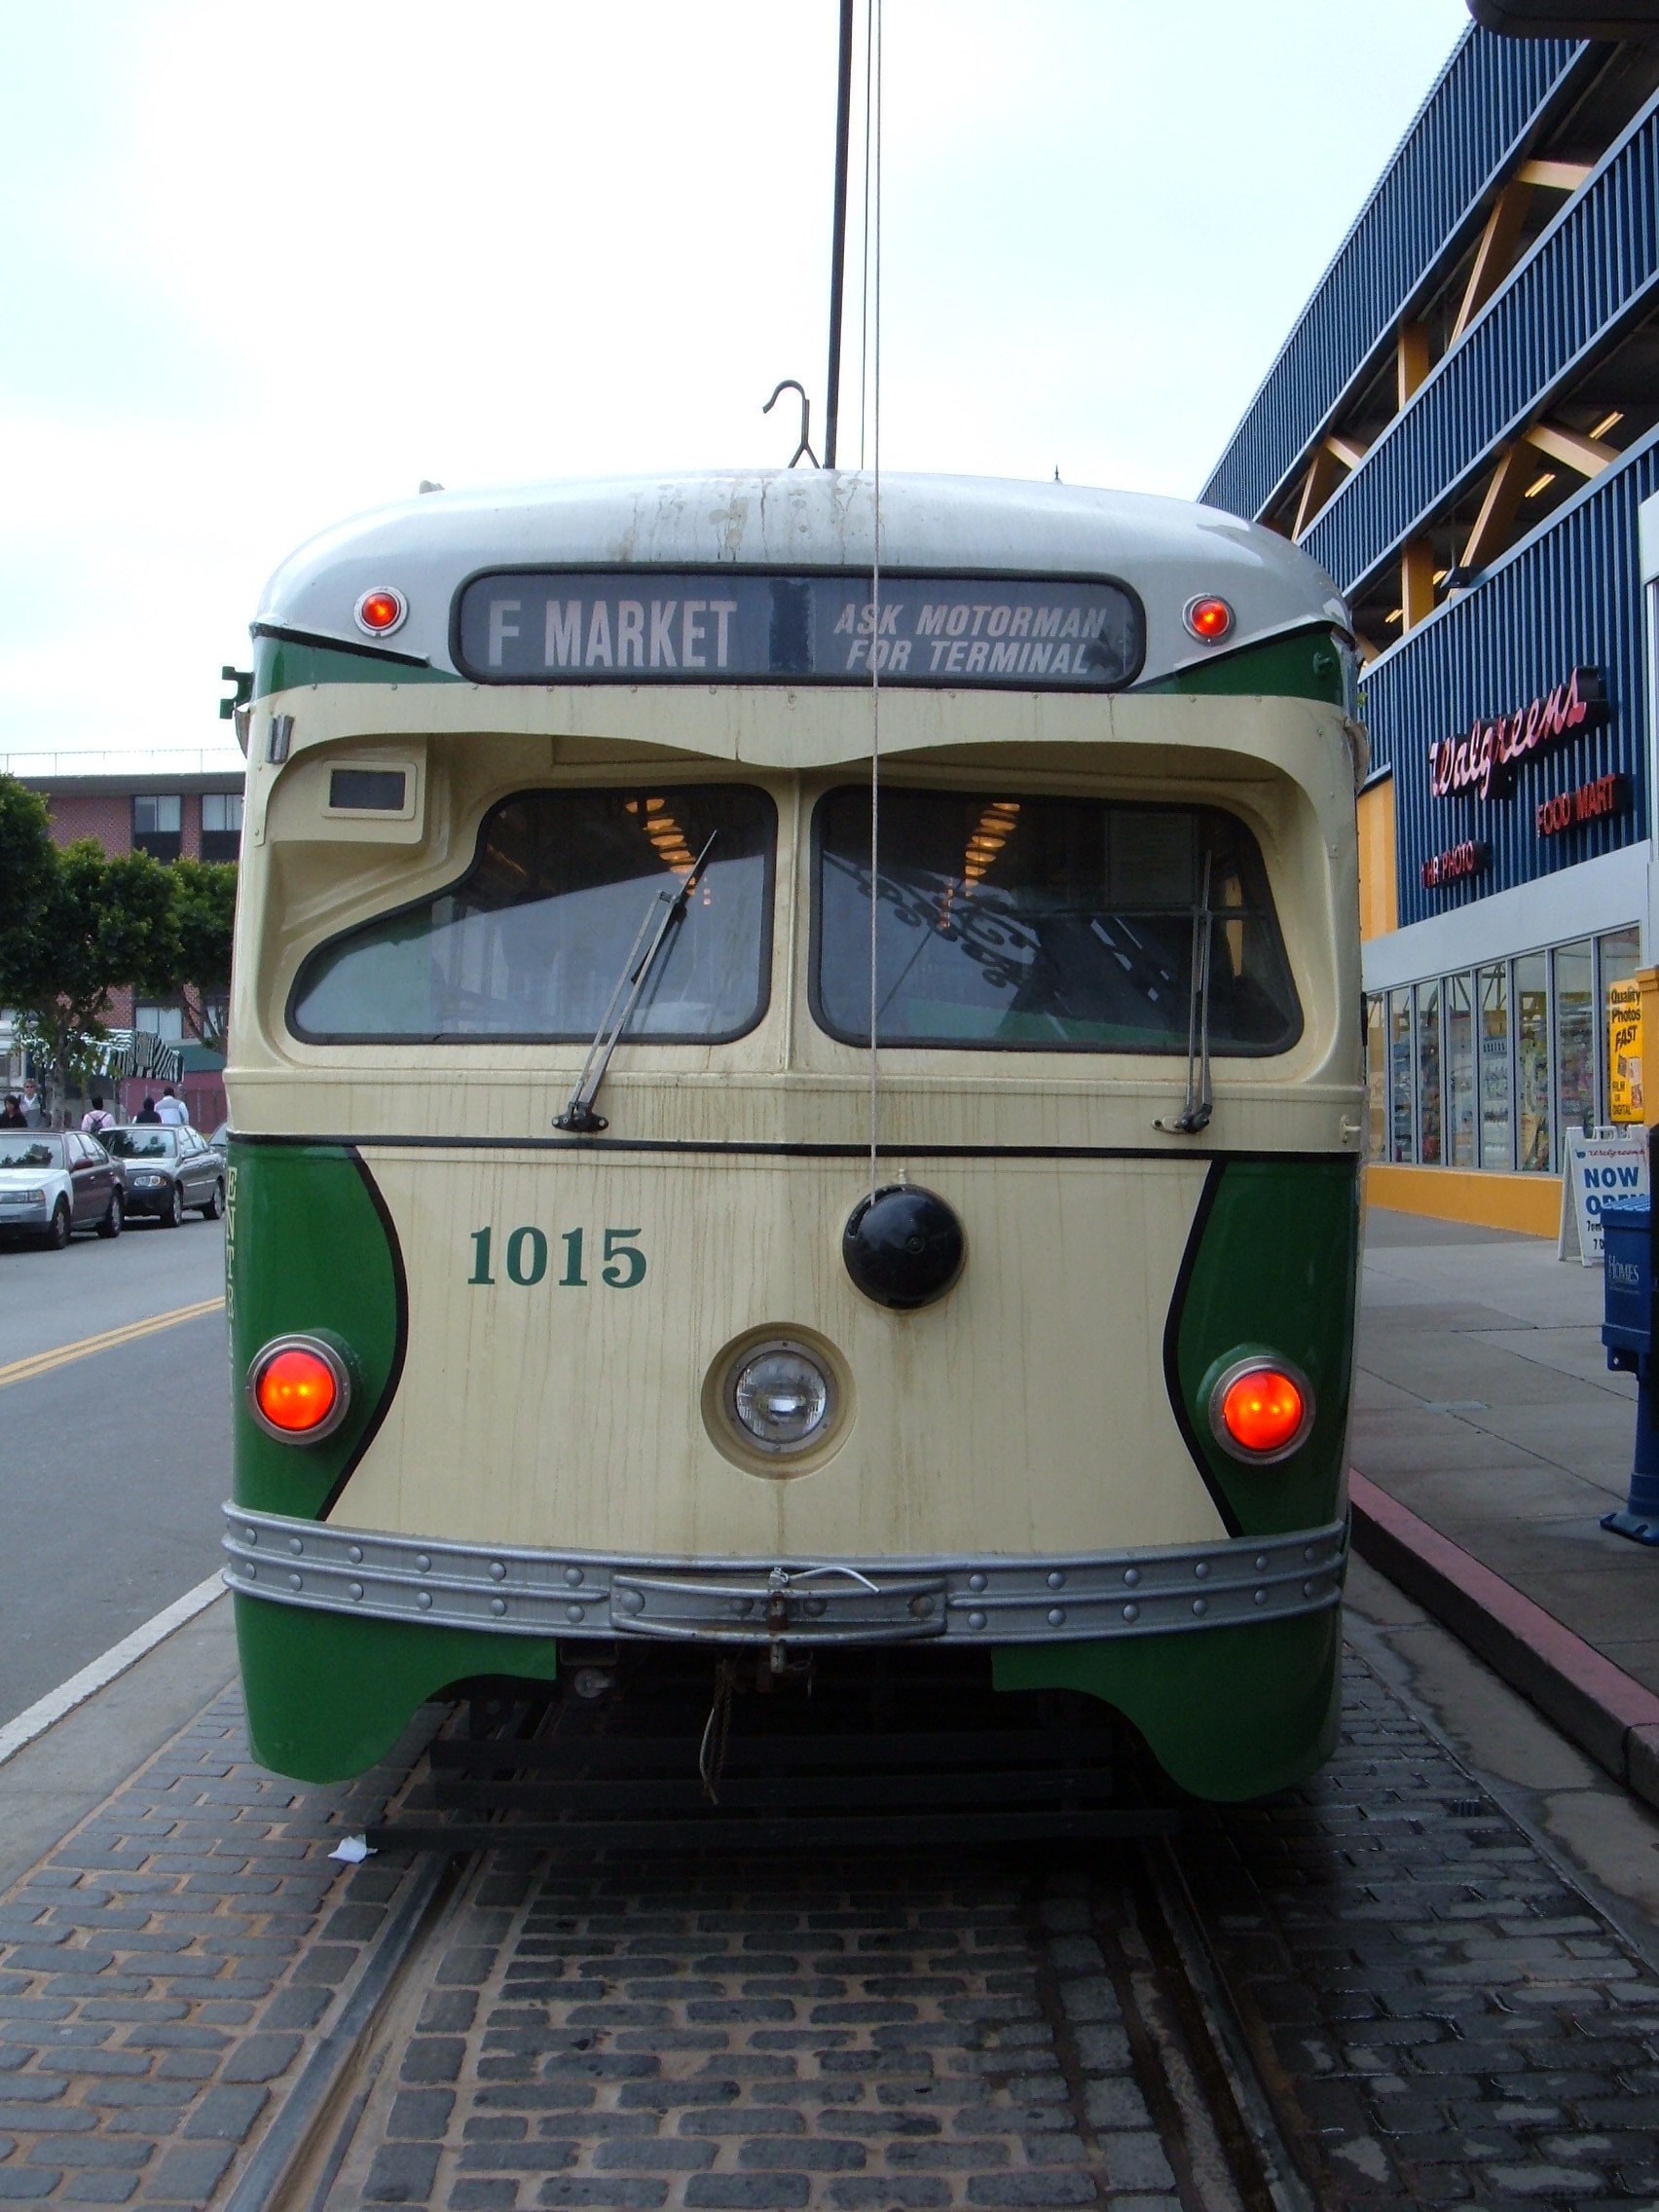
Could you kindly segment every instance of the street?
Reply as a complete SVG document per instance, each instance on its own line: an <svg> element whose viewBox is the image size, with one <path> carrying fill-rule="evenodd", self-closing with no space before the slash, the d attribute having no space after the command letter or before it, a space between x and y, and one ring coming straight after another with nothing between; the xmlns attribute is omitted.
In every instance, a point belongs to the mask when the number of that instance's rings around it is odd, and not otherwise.
<svg viewBox="0 0 1659 2212"><path fill-rule="evenodd" d="M61 1255L30 1248L0 1250L0 1726L211 1573L218 1562L219 1507L229 1486L229 1385L222 1310L216 1308L138 1333L145 1324L223 1299L223 1227L189 1215L176 1233L141 1224L112 1243L79 1235ZM76 1357L73 1347L127 1330L135 1333Z"/></svg>

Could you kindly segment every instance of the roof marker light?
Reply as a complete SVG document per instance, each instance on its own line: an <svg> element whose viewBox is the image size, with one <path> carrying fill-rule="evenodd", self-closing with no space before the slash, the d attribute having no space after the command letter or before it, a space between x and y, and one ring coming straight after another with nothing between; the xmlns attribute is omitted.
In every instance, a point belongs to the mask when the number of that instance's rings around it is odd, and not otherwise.
<svg viewBox="0 0 1659 2212"><path fill-rule="evenodd" d="M403 594L388 585L368 591L359 598L354 608L354 618L357 626L364 634L375 637L386 637L400 628L407 616L408 608Z"/></svg>
<svg viewBox="0 0 1659 2212"><path fill-rule="evenodd" d="M313 1443L334 1432L345 1419L351 1401L350 1378L345 1360L335 1346L318 1337L299 1335L273 1340L262 1348L249 1367L245 1389L249 1411L260 1427L276 1440L297 1444Z"/></svg>
<svg viewBox="0 0 1659 2212"><path fill-rule="evenodd" d="M1237 1359L1218 1378L1210 1393L1209 1410L1212 1432L1225 1451L1247 1463L1270 1464L1287 1457L1306 1441L1314 1420L1314 1395L1305 1377L1281 1360L1264 1354Z"/></svg>
<svg viewBox="0 0 1659 2212"><path fill-rule="evenodd" d="M1233 631L1235 618L1232 607L1226 600L1216 596L1201 596L1189 603L1184 611L1184 621L1192 635L1204 644L1218 644Z"/></svg>

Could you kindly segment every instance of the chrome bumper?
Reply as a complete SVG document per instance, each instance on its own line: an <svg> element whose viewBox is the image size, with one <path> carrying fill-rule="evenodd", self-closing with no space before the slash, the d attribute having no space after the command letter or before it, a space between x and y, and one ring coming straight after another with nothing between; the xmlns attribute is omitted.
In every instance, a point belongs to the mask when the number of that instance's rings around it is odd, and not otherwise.
<svg viewBox="0 0 1659 2212"><path fill-rule="evenodd" d="M288 1605L515 1636L654 1639L721 1644L827 1646L945 1640L985 1644L1142 1637L1308 1615L1338 1605L1346 1564L1346 1523L1273 1537L1096 1555L835 1560L622 1560L596 1553L480 1547L369 1531L227 1507L225 1583L239 1594Z"/></svg>

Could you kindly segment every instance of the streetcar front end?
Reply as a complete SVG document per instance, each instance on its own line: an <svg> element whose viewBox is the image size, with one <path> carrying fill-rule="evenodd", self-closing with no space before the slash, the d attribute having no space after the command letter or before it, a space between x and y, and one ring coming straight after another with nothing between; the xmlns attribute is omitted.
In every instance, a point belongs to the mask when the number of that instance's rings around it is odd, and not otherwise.
<svg viewBox="0 0 1659 2212"><path fill-rule="evenodd" d="M1305 1776L1333 1742L1358 1220L1359 1006L1350 720L1339 606L1302 557L1221 516L1045 487L883 486L883 571L873 573L871 488L798 479L574 491L513 510L442 501L295 561L261 620L233 1026L230 1282L239 1432L226 1536L255 1750L280 1771L332 1779L384 1754L421 1702L481 1677L537 1683L675 1652L782 1679L880 1653L894 1675L947 1654L997 1690L1076 1689L1124 1714L1174 1781L1202 1796L1243 1798ZM339 622L376 591L409 617L377 645ZM1194 611L1213 602L1236 630L1207 641Z"/></svg>

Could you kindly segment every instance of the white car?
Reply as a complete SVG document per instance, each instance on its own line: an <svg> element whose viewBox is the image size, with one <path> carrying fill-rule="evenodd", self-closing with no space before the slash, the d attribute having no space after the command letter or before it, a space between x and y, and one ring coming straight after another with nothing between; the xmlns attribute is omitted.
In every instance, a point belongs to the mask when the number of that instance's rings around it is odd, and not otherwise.
<svg viewBox="0 0 1659 2212"><path fill-rule="evenodd" d="M0 1236L25 1235L57 1250L65 1248L74 1230L92 1229L106 1239L121 1235L127 1198L122 1173L103 1147L92 1138L76 1131L0 1130Z"/></svg>

